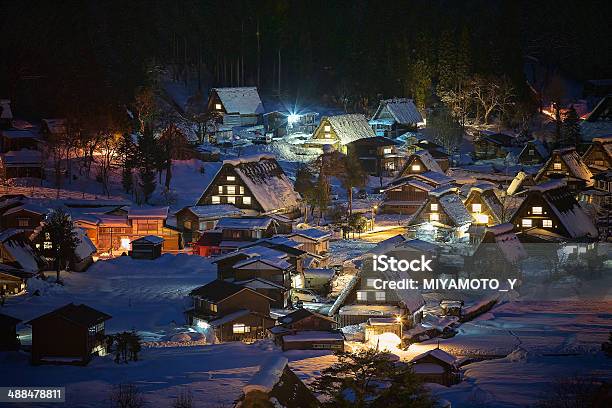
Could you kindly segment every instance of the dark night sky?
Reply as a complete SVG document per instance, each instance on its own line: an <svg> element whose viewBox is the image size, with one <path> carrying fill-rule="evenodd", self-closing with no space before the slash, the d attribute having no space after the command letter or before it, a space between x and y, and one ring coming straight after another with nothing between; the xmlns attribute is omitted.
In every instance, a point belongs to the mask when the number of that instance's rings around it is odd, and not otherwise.
<svg viewBox="0 0 612 408"><path fill-rule="evenodd" d="M419 58L427 61L435 78L441 37L452 38L451 48L460 46L459 39L464 31L469 41L465 51L470 55L470 70L475 73L507 76L519 85L523 83L522 64L524 55L530 55L578 80L611 77L609 12L605 2L545 1L430 1L284 1L276 0L250 1L91 1L14 1L3 5L0 97L10 97L21 111L34 115L65 114L76 101L79 108L95 110L101 104L129 103L136 88L151 80L147 72L154 66L171 67L180 74L186 67L194 78L198 70L204 86L237 84L237 66L241 66L240 84L257 85L259 54L260 86L264 91L276 85L279 48L281 53L283 90L292 95L321 97L342 83L347 83L356 94L367 96L401 96L410 64ZM260 54L256 43L259 26Z"/></svg>

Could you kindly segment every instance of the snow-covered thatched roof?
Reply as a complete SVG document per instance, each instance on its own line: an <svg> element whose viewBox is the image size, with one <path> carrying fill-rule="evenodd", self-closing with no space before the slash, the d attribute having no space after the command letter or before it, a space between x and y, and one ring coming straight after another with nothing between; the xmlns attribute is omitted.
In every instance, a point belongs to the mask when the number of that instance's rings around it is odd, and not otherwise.
<svg viewBox="0 0 612 408"><path fill-rule="evenodd" d="M551 164L557 160L561 160L565 164L568 169L569 175L571 176L585 181L587 186L591 186L593 183L593 174L577 152L574 146L562 149L557 149L553 151L548 161L539 171L535 178L536 182L539 180L550 171L553 171Z"/></svg>
<svg viewBox="0 0 612 408"><path fill-rule="evenodd" d="M434 348L416 356L411 360L411 363L415 363L427 356L431 356L438 360L443 362L451 366L455 365L457 360L454 356L439 348Z"/></svg>
<svg viewBox="0 0 612 408"><path fill-rule="evenodd" d="M344 115L329 116L325 118L328 119L331 126L335 132L342 145L344 145L362 138L375 137L376 135L366 118L361 114L346 114ZM321 121L323 124L324 120Z"/></svg>
<svg viewBox="0 0 612 408"><path fill-rule="evenodd" d="M540 193L545 201L568 233L571 238L582 238L586 237L595 238L598 236L598 231L593 222L592 218L587 214L576 200L571 191L567 188L564 180L555 179L530 188L530 191ZM516 213L520 213L520 208Z"/></svg>
<svg viewBox="0 0 612 408"><path fill-rule="evenodd" d="M395 98L393 99L381 100L376 112L373 117L372 120L378 119L381 115L382 111L386 108L389 113L398 124L405 125L411 125L423 122L423 118L422 116L416 107L412 99L402 98Z"/></svg>
<svg viewBox="0 0 612 408"><path fill-rule="evenodd" d="M230 88L213 88L213 91L217 93L226 112L229 113L237 113L242 115L253 114L264 114L264 108L256 87L232 87Z"/></svg>
<svg viewBox="0 0 612 408"><path fill-rule="evenodd" d="M422 149L424 150L419 150L415 152L410 156L406 162L406 166L411 165L412 161L416 158L420 160L428 171L432 171L440 173L443 173L442 169L429 151Z"/></svg>
<svg viewBox="0 0 612 408"><path fill-rule="evenodd" d="M515 263L523 259L527 258L528 255L524 247L513 230L513 223L504 223L487 228L481 244L495 243L496 244L506 260L511 263Z"/></svg>
<svg viewBox="0 0 612 408"><path fill-rule="evenodd" d="M235 172L241 179L254 196L254 198L262 208L264 212L273 212L282 209L298 207L300 198L293 188L293 184L287 177L273 155L259 154L261 155L246 156L235 159L225 160L219 171L226 166L232 166Z"/></svg>

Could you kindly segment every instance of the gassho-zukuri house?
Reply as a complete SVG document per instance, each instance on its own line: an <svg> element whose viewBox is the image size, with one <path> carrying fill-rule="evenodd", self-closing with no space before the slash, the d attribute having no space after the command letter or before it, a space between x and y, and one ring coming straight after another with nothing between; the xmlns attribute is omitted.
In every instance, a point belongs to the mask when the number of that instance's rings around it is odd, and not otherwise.
<svg viewBox="0 0 612 408"><path fill-rule="evenodd" d="M273 155L260 154L233 159L224 160L223 164L203 193L196 205L201 206L205 205L230 204L247 213L258 214L270 214L275 213L284 214L290 217L298 217L300 196L293 188L293 184L288 178Z"/></svg>
<svg viewBox="0 0 612 408"><path fill-rule="evenodd" d="M319 125L313 134L311 139L305 143L305 147L320 147L331 146L335 149L346 153L347 149L346 145L357 140L364 138L375 137L376 135L365 117L360 114L344 114L346 115L327 116L322 118Z"/></svg>

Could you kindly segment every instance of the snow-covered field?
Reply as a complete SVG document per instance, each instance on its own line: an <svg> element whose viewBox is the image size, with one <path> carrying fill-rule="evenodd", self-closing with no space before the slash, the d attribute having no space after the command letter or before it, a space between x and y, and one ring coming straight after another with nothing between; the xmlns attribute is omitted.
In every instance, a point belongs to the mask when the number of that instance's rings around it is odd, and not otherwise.
<svg viewBox="0 0 612 408"><path fill-rule="evenodd" d="M534 404L545 395L547 388L554 379L579 375L612 380L612 360L604 356L600 349L612 328L612 299L593 302L583 301L561 301L553 302L517 301L503 304L473 321L463 324L459 329L459 334L449 339L435 339L409 347L409 352L418 353L436 347L439 341L440 347L456 356L481 357L506 356L470 364L463 367L464 379L460 384L448 388L440 386L434 387L436 395L452 402L453 407L493 406L498 407L520 407Z"/></svg>
<svg viewBox="0 0 612 408"><path fill-rule="evenodd" d="M145 348L141 354L141 361L125 364L115 364L110 356L96 358L87 367L63 366L30 366L26 355L18 353L0 353L0 380L3 386L66 386L66 407L95 408L110 406L109 398L113 385L121 383L133 383L141 391L148 407L170 407L173 401L183 388L188 387L191 391L195 406L206 408L218 408L232 406L234 401L240 397L242 388L259 369L259 365L271 356L282 352L268 340L248 345L238 342L214 345L166 348ZM335 357L328 351L288 351L283 354L289 359L290 366L299 377L307 383L318 376L320 371L335 361ZM10 405L17 407L52 407L58 404L34 404Z"/></svg>
<svg viewBox="0 0 612 408"><path fill-rule="evenodd" d="M107 322L107 331L111 332L136 329L148 340L155 340L161 336L173 334L175 327L180 328L186 324L184 313L189 304L187 295L193 288L207 283L216 278L216 268L205 258L183 254L174 255L166 254L156 260L134 260L129 257L120 257L95 263L84 273L62 273L64 287L51 282L55 280L54 273L47 282L36 279L31 279L27 295L8 300L2 311L25 321L71 302L78 304L84 303L114 317ZM27 331L24 329L22 342L28 342ZM40 296L31 295L38 290Z"/></svg>

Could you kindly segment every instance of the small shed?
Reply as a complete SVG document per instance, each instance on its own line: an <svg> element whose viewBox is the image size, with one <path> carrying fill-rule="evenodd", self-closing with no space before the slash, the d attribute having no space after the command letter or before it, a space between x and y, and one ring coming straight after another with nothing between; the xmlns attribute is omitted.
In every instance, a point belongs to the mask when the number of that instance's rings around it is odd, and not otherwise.
<svg viewBox="0 0 612 408"><path fill-rule="evenodd" d="M132 248L129 252L130 256L135 259L155 259L161 257L162 248L164 240L162 237L151 235L150 235L137 239L131 242L131 248Z"/></svg>
<svg viewBox="0 0 612 408"><path fill-rule="evenodd" d="M410 363L414 374L423 382L437 383L442 385L449 386L456 384L460 381L460 374L457 363L457 359L452 355L439 348L435 348L427 351L413 358Z"/></svg>
<svg viewBox="0 0 612 408"><path fill-rule="evenodd" d="M344 336L341 331L322 331L308 330L306 331L298 331L294 333L283 336L281 341L283 351L290 350L325 350L344 351Z"/></svg>
<svg viewBox="0 0 612 408"><path fill-rule="evenodd" d="M109 315L83 304L77 305L71 303L24 323L32 326L32 351L31 358L33 364L49 363L54 364L71 364L86 365L93 355L104 355L106 350L105 321L111 319Z"/></svg>
<svg viewBox="0 0 612 408"><path fill-rule="evenodd" d="M0 351L5 351L16 350L20 348L20 344L16 331L17 326L22 320L0 313Z"/></svg>

